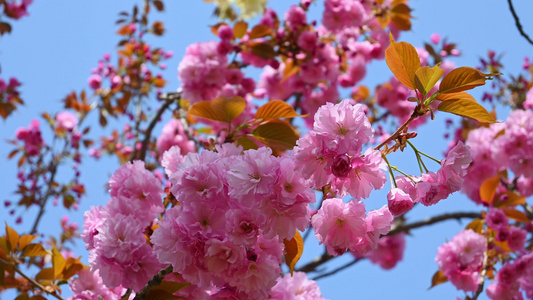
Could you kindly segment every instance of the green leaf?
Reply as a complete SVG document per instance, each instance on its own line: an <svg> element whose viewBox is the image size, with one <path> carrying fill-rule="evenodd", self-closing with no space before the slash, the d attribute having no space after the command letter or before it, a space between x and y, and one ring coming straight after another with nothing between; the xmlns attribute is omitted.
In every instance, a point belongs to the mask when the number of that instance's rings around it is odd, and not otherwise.
<svg viewBox="0 0 533 300"><path fill-rule="evenodd" d="M292 106L285 102L280 100L273 100L258 108L255 117L257 119L270 119L287 118L291 118L301 116L301 115L297 113Z"/></svg>
<svg viewBox="0 0 533 300"><path fill-rule="evenodd" d="M274 120L269 122L261 125L254 129L251 135L256 139L268 145L268 146L282 150L290 150L295 146L298 139L298 135L293 129L290 124L284 121Z"/></svg>
<svg viewBox="0 0 533 300"><path fill-rule="evenodd" d="M482 123L494 123L496 122L485 108L476 102L474 102L469 99L459 99L453 100L444 101L440 103L437 109L441 111L450 113L464 117L478 121Z"/></svg>
<svg viewBox="0 0 533 300"><path fill-rule="evenodd" d="M437 65L432 68L428 67L429 66L419 68L415 73L415 83L416 87L422 94L427 95L430 91L440 79L444 73L444 70Z"/></svg>
<svg viewBox="0 0 533 300"><path fill-rule="evenodd" d="M420 60L417 51L411 44L405 42L395 43L391 33L390 38L391 43L385 52L385 56L386 62L392 72L399 81L411 90L415 90L415 73L421 66Z"/></svg>
<svg viewBox="0 0 533 300"><path fill-rule="evenodd" d="M474 68L468 67L461 67L453 70L444 77L440 85L439 90L440 93L454 93L466 90L472 89L478 86L484 85L486 80L491 76L496 76L501 75L501 73L485 74Z"/></svg>
<svg viewBox="0 0 533 300"><path fill-rule="evenodd" d="M289 268L292 276L295 265L300 258L303 252L303 240L299 232L296 230L294 237L290 240L284 239L285 251L285 262Z"/></svg>
<svg viewBox="0 0 533 300"><path fill-rule="evenodd" d="M201 101L196 103L189 109L188 113L202 118L218 121L229 123L234 119L240 115L246 106L246 102L244 98L237 96L230 98L221 97L217 98L212 101Z"/></svg>

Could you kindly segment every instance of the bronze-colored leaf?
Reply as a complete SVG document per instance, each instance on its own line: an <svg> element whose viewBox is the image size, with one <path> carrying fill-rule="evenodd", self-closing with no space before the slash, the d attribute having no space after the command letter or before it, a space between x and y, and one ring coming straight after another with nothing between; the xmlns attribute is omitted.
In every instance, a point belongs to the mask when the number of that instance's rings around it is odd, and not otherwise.
<svg viewBox="0 0 533 300"><path fill-rule="evenodd" d="M432 68L428 67L429 66L419 68L415 73L415 86L422 94L427 95L430 91L440 79L444 73L444 70L437 65Z"/></svg>
<svg viewBox="0 0 533 300"><path fill-rule="evenodd" d="M189 109L188 113L195 116L207 119L224 122L228 123L239 116L246 107L246 102L244 98L237 96L230 98L221 97L217 98L212 101L201 101L196 103Z"/></svg>
<svg viewBox="0 0 533 300"><path fill-rule="evenodd" d="M502 209L508 218L521 222L528 223L530 222L529 217L528 219L527 215L520 211L512 208L504 208Z"/></svg>
<svg viewBox="0 0 533 300"><path fill-rule="evenodd" d="M249 36L249 38L250 40L267 36L272 34L272 29L268 26L260 24L255 26L251 29Z"/></svg>
<svg viewBox="0 0 533 300"><path fill-rule="evenodd" d="M476 102L475 98L467 92L461 91L462 92L450 93L440 94L435 97L435 99L442 101L456 100L461 99L467 99Z"/></svg>
<svg viewBox="0 0 533 300"><path fill-rule="evenodd" d="M475 120L482 123L494 123L496 122L492 117L490 113L482 106L476 102L474 102L469 99L459 99L453 100L444 101L440 103L437 109L440 111L447 112L467 118Z"/></svg>
<svg viewBox="0 0 533 300"><path fill-rule="evenodd" d="M474 68L468 67L461 67L453 70L444 77L440 85L439 90L440 93L454 93L466 90L472 89L478 86L484 85L486 80L492 76L496 76L501 75L501 73L485 74Z"/></svg>
<svg viewBox="0 0 533 300"><path fill-rule="evenodd" d="M290 150L295 146L298 139L298 134L294 130L290 124L284 121L276 120L272 120L267 123L262 124L253 130L252 135L253 137L263 143L273 148L277 148L281 150Z"/></svg>
<svg viewBox="0 0 533 300"><path fill-rule="evenodd" d="M302 255L304 246L302 237L298 231L296 231L294 237L290 240L284 239L285 251L285 262L289 268L292 276L295 265L298 261Z"/></svg>
<svg viewBox="0 0 533 300"><path fill-rule="evenodd" d="M283 101L279 100L273 100L258 108L255 117L257 119L269 119L288 118L292 118L297 117L302 115L296 113L291 105Z"/></svg>
<svg viewBox="0 0 533 300"><path fill-rule="evenodd" d="M416 50L411 44L405 42L395 43L391 33L390 38L391 43L385 52L385 56L386 62L389 67L397 79L408 88L414 90L415 88L415 73L421 66L420 59Z"/></svg>
<svg viewBox="0 0 533 300"><path fill-rule="evenodd" d="M514 206L526 204L526 198L519 195L511 191L506 191L499 197L506 195L507 197L505 200L497 202L496 201L493 203L495 207L501 208L504 207L514 207Z"/></svg>
<svg viewBox="0 0 533 300"><path fill-rule="evenodd" d="M8 248L12 250L16 249L19 239L19 235L16 230L13 229L8 226L7 222L5 222L6 241L7 241Z"/></svg>
<svg viewBox="0 0 533 300"><path fill-rule="evenodd" d="M481 234L481 233L483 229L483 225L484 223L482 219L476 219L472 221L464 228L466 229L470 229L477 233Z"/></svg>
<svg viewBox="0 0 533 300"><path fill-rule="evenodd" d="M500 184L500 177L501 176L497 175L496 176L485 179L481 185L480 188L479 192L481 200L489 204L493 201L496 191Z"/></svg>
<svg viewBox="0 0 533 300"><path fill-rule="evenodd" d="M158 0L155 0L152 2L158 11L163 11L164 9L164 5L162 1Z"/></svg>
<svg viewBox="0 0 533 300"><path fill-rule="evenodd" d="M235 38L241 38L246 34L248 26L248 23L244 21L239 21L235 23L233 30L233 34Z"/></svg>
<svg viewBox="0 0 533 300"><path fill-rule="evenodd" d="M275 57L277 55L274 49L270 44L264 43L250 43L250 51L254 54L263 59L271 59Z"/></svg>
<svg viewBox="0 0 533 300"><path fill-rule="evenodd" d="M444 283L448 281L447 277L444 275L442 271L438 270L433 276L431 281L431 285L429 289L438 285Z"/></svg>

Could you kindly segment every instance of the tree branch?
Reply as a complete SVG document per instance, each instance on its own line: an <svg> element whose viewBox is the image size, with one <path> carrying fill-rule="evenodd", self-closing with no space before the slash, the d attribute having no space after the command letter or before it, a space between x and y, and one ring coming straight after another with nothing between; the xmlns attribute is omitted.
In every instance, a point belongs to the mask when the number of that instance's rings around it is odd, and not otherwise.
<svg viewBox="0 0 533 300"><path fill-rule="evenodd" d="M135 150L133 157L134 159L138 159L144 161L145 159L151 137L152 132L155 126L164 112L170 107L170 105L181 98L181 93L165 93L160 97L165 100L164 104L161 106L152 120L146 130L145 136L142 143L141 149L138 155Z"/></svg>
<svg viewBox="0 0 533 300"><path fill-rule="evenodd" d="M311 279L315 281L322 278L336 274L336 273L345 269L357 263L363 259L365 258L355 258L350 262L331 271L326 273L324 273L313 278Z"/></svg>
<svg viewBox="0 0 533 300"><path fill-rule="evenodd" d="M40 206L38 214L31 229L30 234L35 234L37 230L38 225L44 213L45 208L47 201L50 196L52 189L53 184L57 170L58 164L54 162L54 158L51 163L51 167L50 169L51 175L49 183L45 195L41 198L39 202Z"/></svg>
<svg viewBox="0 0 533 300"><path fill-rule="evenodd" d="M146 296L153 286L157 286L161 283L165 276L171 273L172 273L173 269L172 265L168 265L168 266L157 273L146 285L134 298L134 300L137 300L146 299Z"/></svg>
<svg viewBox="0 0 533 300"><path fill-rule="evenodd" d="M33 285L42 291L60 300L65 300L61 296L56 293L56 291L52 292L47 291L47 289L42 285L27 275L19 269L17 265L12 265L8 262L1 258L0 257L0 262L7 265L12 266L16 273L20 274L23 277L27 280Z"/></svg>
<svg viewBox="0 0 533 300"><path fill-rule="evenodd" d="M512 14L515 21L516 26L522 36L532 45L533 45L533 41L530 38L524 31L521 24L518 16L514 8L511 0L508 0L509 8Z"/></svg>

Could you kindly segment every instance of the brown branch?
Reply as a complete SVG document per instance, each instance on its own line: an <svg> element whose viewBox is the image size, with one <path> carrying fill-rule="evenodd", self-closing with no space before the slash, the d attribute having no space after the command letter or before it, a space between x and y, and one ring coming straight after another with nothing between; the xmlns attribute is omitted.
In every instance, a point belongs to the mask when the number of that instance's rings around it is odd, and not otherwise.
<svg viewBox="0 0 533 300"><path fill-rule="evenodd" d="M139 154L137 155L136 150L133 155L133 159L138 159L144 161L145 159L151 137L152 132L155 126L165 111L169 108L171 104L179 100L182 94L179 93L166 93L161 96L162 99L166 99L164 103L159 109L147 128L145 134Z"/></svg>
<svg viewBox="0 0 533 300"><path fill-rule="evenodd" d="M396 234L403 232L407 232L414 229L430 225L444 221L452 219L460 220L464 218L473 219L481 218L481 213L471 212L458 212L456 213L448 213L433 217L428 218L424 220L404 225L399 225L392 229L387 235L388 236Z"/></svg>
<svg viewBox="0 0 533 300"><path fill-rule="evenodd" d="M522 36L532 45L533 45L533 41L531 39L524 31L521 24L518 16L514 8L511 0L508 0L509 8L512 14L515 21L516 26Z"/></svg>
<svg viewBox="0 0 533 300"><path fill-rule="evenodd" d="M27 280L36 287L42 291L58 299L63 300L65 299L56 293L56 291L52 292L47 291L47 289L42 285L27 275L19 269L17 265L12 265L8 262L3 259L0 258L0 262L7 265L12 266L15 271Z"/></svg>
<svg viewBox="0 0 533 300"><path fill-rule="evenodd" d="M407 232L414 229L438 223L444 221L452 219L460 220L464 218L472 219L481 218L481 214L473 212L459 212L455 213L448 213L428 218L424 220L412 223L411 224L399 225L391 229L391 231L386 235L388 236L396 234L403 232ZM325 251L322 255L317 257L312 261L308 263L302 267L295 271L308 272L315 272L318 267L336 257L332 256ZM325 277L321 275L316 277L323 278L321 277Z"/></svg>
<svg viewBox="0 0 533 300"><path fill-rule="evenodd" d="M50 180L45 195L39 201L40 206L38 214L31 229L30 234L32 234L36 233L38 225L44 213L46 204L51 193L56 173L57 173L57 168L58 164L53 161L52 160L50 169L51 175Z"/></svg>
<svg viewBox="0 0 533 300"><path fill-rule="evenodd" d="M145 299L152 287L160 285L165 276L173 272L173 268L172 265L168 265L168 266L157 273L146 285L134 298L134 300L138 300Z"/></svg>
<svg viewBox="0 0 533 300"><path fill-rule="evenodd" d="M355 264L364 259L365 258L355 258L350 262L331 271L317 276L311 279L314 280L316 280L315 281L322 278L336 274L336 273L345 269Z"/></svg>
<svg viewBox="0 0 533 300"><path fill-rule="evenodd" d="M415 110L408 120L391 135L391 136L374 148L374 150L378 150L389 142L394 140L399 137L400 133L406 128L408 127L409 123L419 116L416 112L416 110Z"/></svg>

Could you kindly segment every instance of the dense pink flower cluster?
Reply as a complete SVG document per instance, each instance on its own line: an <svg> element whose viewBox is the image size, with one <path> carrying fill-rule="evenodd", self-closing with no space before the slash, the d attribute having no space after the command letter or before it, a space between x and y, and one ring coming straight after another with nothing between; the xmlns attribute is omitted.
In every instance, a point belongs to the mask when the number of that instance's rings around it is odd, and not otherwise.
<svg viewBox="0 0 533 300"><path fill-rule="evenodd" d="M436 258L439 268L448 279L456 288L467 292L472 291L476 291L481 280L480 274L483 264L484 253L487 249L486 241L485 237L469 229L462 231L455 236L447 243L439 247Z"/></svg>
<svg viewBox="0 0 533 300"><path fill-rule="evenodd" d="M365 114L365 106L358 104L353 105L349 100L344 100L338 104L328 103L320 108L315 115L314 129L308 132L297 141L297 146L293 149L292 156L297 164L301 176L310 181L313 188L320 189L330 183L332 191L339 197L343 197L348 194L357 199L367 198L373 189L381 189L386 181L386 177L383 171L386 165L379 151L369 148L365 153L361 154L363 144L369 142L373 135L373 131Z"/></svg>
<svg viewBox="0 0 533 300"><path fill-rule="evenodd" d="M162 202L162 191L161 182L150 172L144 168L144 163L140 161L134 161L123 165L114 173L109 182L111 198L105 206L93 207L84 214L84 230L81 235L88 250L90 250L89 259L92 270L97 270L108 287L116 287L121 286L131 288L135 291L142 289L148 280L165 266L159 263L144 234L145 230L164 208Z"/></svg>
<svg viewBox="0 0 533 300"><path fill-rule="evenodd" d="M513 251L519 252L522 251L526 243L527 237L527 231L520 227L509 224L509 221L505 212L499 209L495 208L491 208L485 217L486 222L488 227L495 231L497 234L495 239L501 242L506 242L506 245Z"/></svg>
<svg viewBox="0 0 533 300"><path fill-rule="evenodd" d="M40 153L41 149L44 145L44 141L42 137L40 128L40 124L38 120L34 119L29 124L28 128L22 127L18 128L15 134L17 139L24 142L25 150L28 156L35 156Z"/></svg>
<svg viewBox="0 0 533 300"><path fill-rule="evenodd" d="M280 300L287 300L291 299L298 300L321 300L325 299L322 296L319 288L315 281L308 279L306 273L302 272L296 272L291 276L290 274L286 274L282 277L278 278L276 285L272 288L269 299Z"/></svg>
<svg viewBox="0 0 533 300"><path fill-rule="evenodd" d="M402 175L396 176L397 188L393 188L387 195L389 208L392 214L396 216L404 214L412 208L415 203L419 202L426 206L437 204L441 200L445 199L452 193L460 190L465 180L468 167L472 161L469 149L462 142L458 142L456 146L449 151L446 159L441 161L441 167L436 173L432 172L424 173L421 177L407 176Z"/></svg>
<svg viewBox="0 0 533 300"><path fill-rule="evenodd" d="M157 152L161 155L173 146L178 146L182 155L186 155L186 154L195 150L195 146L194 141L189 140L184 127L182 123L179 119L172 119L163 127L161 135L157 138L156 146Z"/></svg>
<svg viewBox="0 0 533 300"><path fill-rule="evenodd" d="M505 122L493 124L489 127L483 127L470 132L466 144L470 147L472 155L473 162L468 171L470 175L466 179L463 191L475 202L480 203L479 188L485 179L495 176L498 171L502 171L508 169L512 171L518 181L518 191L524 196L529 196L533 194L531 187L533 180L533 147L533 111L529 110L515 110L509 116Z"/></svg>
<svg viewBox="0 0 533 300"><path fill-rule="evenodd" d="M348 249L360 256L365 256L368 252L377 248L380 235L386 235L390 230L393 219L393 217L385 205L381 209L371 211L366 215L365 206L363 202L355 200L345 203L342 199L336 198L325 199L319 211L312 218L312 225L315 231L315 235L320 242L326 246L328 253L335 256L343 254Z"/></svg>
<svg viewBox="0 0 533 300"><path fill-rule="evenodd" d="M403 255L405 248L405 234L396 234L391 236L386 236L379 239L377 246L377 248L366 255L372 263L377 264L384 269L388 270L393 268L403 259Z"/></svg>
<svg viewBox="0 0 533 300"><path fill-rule="evenodd" d="M287 158L273 156L269 148L245 151L242 156L242 148L226 143L214 152L205 150L200 153L189 153L184 159L173 146L163 157L163 164L170 175L171 191L180 204L166 211L160 226L150 238L160 263L173 264L174 272L179 272L187 282L205 289L215 288L216 293L232 293L243 299L256 299L265 298L279 276L283 250L283 239L291 239L297 230L304 230L309 224L310 217L307 205L315 201L313 192L295 170L294 162Z"/></svg>
<svg viewBox="0 0 533 300"><path fill-rule="evenodd" d="M529 253L520 256L511 263L505 263L495 276L495 281L488 286L486 290L488 297L494 300L519 299L523 299L522 290L525 294L527 299L533 299L533 253Z"/></svg>
<svg viewBox="0 0 533 300"><path fill-rule="evenodd" d="M360 1L340 0L326 0L324 4L325 7L322 21L323 25L330 31L337 32L349 27L359 27L364 24L364 23L368 17L365 8Z"/></svg>
<svg viewBox="0 0 533 300"><path fill-rule="evenodd" d="M85 269L77 273L78 277L72 280L70 284L70 288L74 295L66 299L69 300L120 300L126 289L121 286L112 289L107 287L100 276L98 269L92 272L88 269Z"/></svg>

